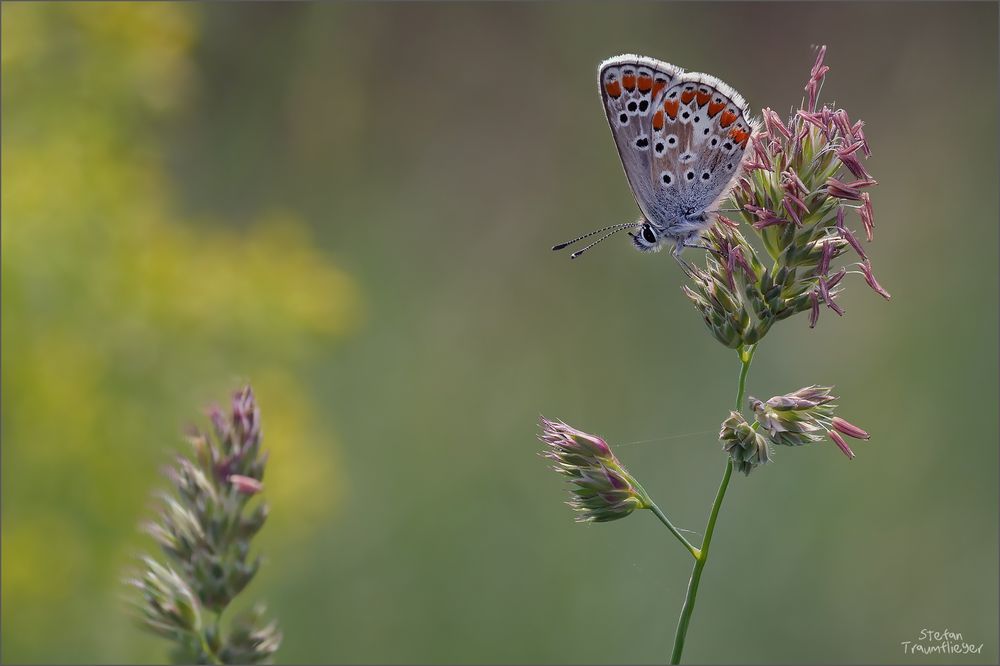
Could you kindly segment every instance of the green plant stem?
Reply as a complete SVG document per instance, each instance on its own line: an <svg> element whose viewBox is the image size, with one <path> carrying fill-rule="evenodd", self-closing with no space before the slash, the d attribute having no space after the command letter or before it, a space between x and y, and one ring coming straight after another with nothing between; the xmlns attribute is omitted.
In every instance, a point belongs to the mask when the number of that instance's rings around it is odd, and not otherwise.
<svg viewBox="0 0 1000 666"><path fill-rule="evenodd" d="M221 627L221 622L222 610L213 611L213 619L211 627L206 626L203 630L198 633L198 637L201 649L212 665L216 664L220 665L224 663L218 654L216 646L219 644Z"/></svg>
<svg viewBox="0 0 1000 666"><path fill-rule="evenodd" d="M653 502L649 500L649 507L654 514L682 544L691 554L698 561L701 551L689 542L670 521L659 507Z"/></svg>
<svg viewBox="0 0 1000 666"><path fill-rule="evenodd" d="M202 650L208 658L211 664L221 665L223 662L213 649L209 643L207 636L205 632L200 632L199 637Z"/></svg>
<svg viewBox="0 0 1000 666"><path fill-rule="evenodd" d="M694 608L702 572L706 564L717 518L732 474L733 467L732 460L729 458L708 520L702 546L694 564L685 600L677 626L671 660L671 664L679 664L683 650L687 631ZM741 364L735 410L741 412L747 377L756 345L738 349Z"/></svg>

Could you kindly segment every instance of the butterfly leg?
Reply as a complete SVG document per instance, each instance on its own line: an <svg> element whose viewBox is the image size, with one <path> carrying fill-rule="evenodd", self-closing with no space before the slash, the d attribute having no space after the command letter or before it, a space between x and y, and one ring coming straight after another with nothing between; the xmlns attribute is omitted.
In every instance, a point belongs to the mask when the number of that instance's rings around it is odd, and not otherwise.
<svg viewBox="0 0 1000 666"><path fill-rule="evenodd" d="M689 242L686 240L682 240L677 242L673 252L675 256L680 256L684 249L690 248L693 249L698 249L713 253L717 256L721 256L721 253L717 249L704 245Z"/></svg>
<svg viewBox="0 0 1000 666"><path fill-rule="evenodd" d="M715 253L719 253L715 249L704 245L692 244L685 244L681 247L685 248L700 249Z"/></svg>
<svg viewBox="0 0 1000 666"><path fill-rule="evenodd" d="M671 253L673 257L677 262L685 273L692 279L696 279L697 273L695 268L682 257L683 250L686 246L682 241L678 241Z"/></svg>

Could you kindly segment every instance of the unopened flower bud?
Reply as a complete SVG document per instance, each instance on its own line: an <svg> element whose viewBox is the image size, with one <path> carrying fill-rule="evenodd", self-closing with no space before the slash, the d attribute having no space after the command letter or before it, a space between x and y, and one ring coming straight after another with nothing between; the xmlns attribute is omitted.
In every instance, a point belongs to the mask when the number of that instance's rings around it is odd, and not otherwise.
<svg viewBox="0 0 1000 666"><path fill-rule="evenodd" d="M862 262L857 264L870 288L887 300L888 300L892 297L876 280L872 271L870 260L866 259Z"/></svg>
<svg viewBox="0 0 1000 666"><path fill-rule="evenodd" d="M233 474L228 477L229 483L241 493L249 495L257 494L263 490L263 486L261 482L256 479L241 475Z"/></svg>
<svg viewBox="0 0 1000 666"><path fill-rule="evenodd" d="M832 425L834 429L848 436L857 439L866 440L870 439L870 434L859 427L839 417L833 417L832 421Z"/></svg>
<svg viewBox="0 0 1000 666"><path fill-rule="evenodd" d="M767 439L756 431L744 418L739 412L733 411L723 423L721 428L719 437L724 450L730 455L736 470L748 475L753 469L770 461L771 454Z"/></svg>
<svg viewBox="0 0 1000 666"><path fill-rule="evenodd" d="M542 455L553 462L552 468L557 472L566 476L570 486L571 499L568 503L578 514L577 520L581 522L604 522L623 518L636 509L650 508L651 502L636 480L628 473L603 439L576 429L560 421L553 421L542 417L540 423L542 432L538 439L547 446Z"/></svg>
<svg viewBox="0 0 1000 666"><path fill-rule="evenodd" d="M850 459L856 457L854 453L840 434L835 431L830 431L828 434L841 451Z"/></svg>

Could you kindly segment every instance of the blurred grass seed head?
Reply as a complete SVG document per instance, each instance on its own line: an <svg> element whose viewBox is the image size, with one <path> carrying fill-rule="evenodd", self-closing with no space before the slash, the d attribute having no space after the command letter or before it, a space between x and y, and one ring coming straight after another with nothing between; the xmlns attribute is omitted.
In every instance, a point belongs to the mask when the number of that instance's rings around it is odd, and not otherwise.
<svg viewBox="0 0 1000 666"><path fill-rule="evenodd" d="M174 658L182 663L263 663L270 659L282 641L275 622L265 623L262 605L236 619L228 635L224 637L219 623L223 612L251 581L260 567L260 556L250 557L250 540L260 531L268 515L268 505L260 500L250 509L249 502L263 490L262 481L268 455L261 452L261 414L249 385L235 394L228 419L217 409L211 409L212 437L195 429L189 437L194 457L179 456L174 467L167 470L174 492L159 494L162 506L158 518L145 526L168 560L164 564L149 556L142 557L145 568L141 575L127 579L127 583L141 592L136 604L145 627L175 643ZM205 614L211 614L216 619L210 623Z"/></svg>

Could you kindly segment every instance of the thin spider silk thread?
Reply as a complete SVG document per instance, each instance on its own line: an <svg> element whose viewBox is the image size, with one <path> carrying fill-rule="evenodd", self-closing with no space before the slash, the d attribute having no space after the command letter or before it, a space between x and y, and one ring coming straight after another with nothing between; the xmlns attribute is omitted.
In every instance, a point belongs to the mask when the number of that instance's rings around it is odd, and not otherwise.
<svg viewBox="0 0 1000 666"><path fill-rule="evenodd" d="M613 445L612 448L617 449L628 446L658 442L715 433L715 430L692 432L651 439L634 441ZM693 530L677 527L678 531L701 536L703 533Z"/></svg>
<svg viewBox="0 0 1000 666"><path fill-rule="evenodd" d="M713 430L709 430L707 431L702 431L686 433L651 439L635 441L612 445L612 448L616 449L628 446L658 442L713 433L717 431Z"/></svg>

